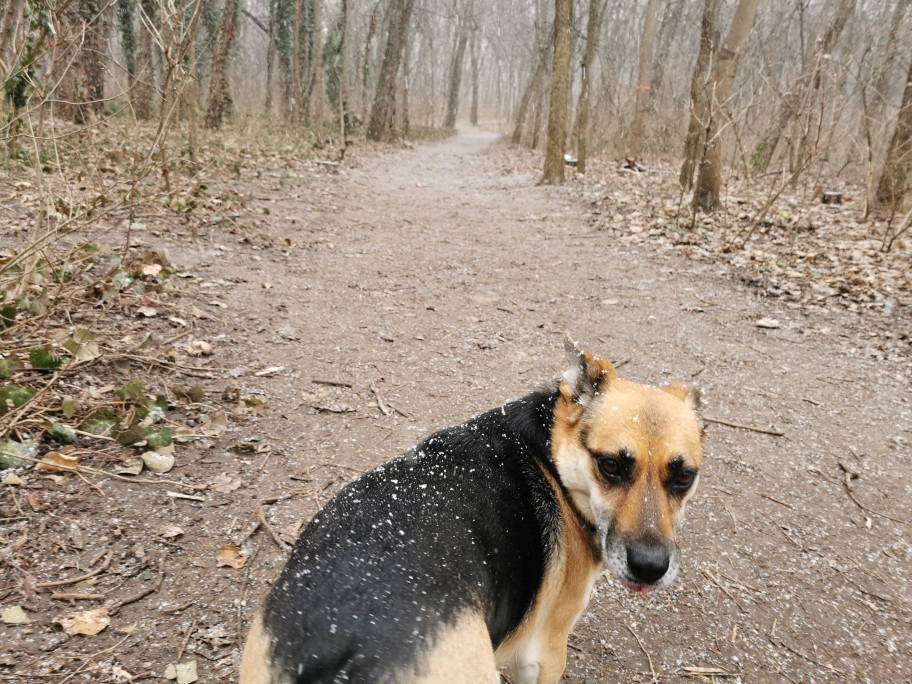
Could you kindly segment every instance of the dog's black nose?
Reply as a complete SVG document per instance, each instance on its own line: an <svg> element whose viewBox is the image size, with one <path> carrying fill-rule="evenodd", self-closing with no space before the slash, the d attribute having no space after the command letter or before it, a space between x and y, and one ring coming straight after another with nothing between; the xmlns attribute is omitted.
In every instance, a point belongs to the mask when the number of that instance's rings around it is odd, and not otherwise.
<svg viewBox="0 0 912 684"><path fill-rule="evenodd" d="M632 542L627 545L627 560L628 568L637 581L647 584L653 584L663 577L668 569L670 560L670 553L665 543L658 539L652 538L644 538Z"/></svg>

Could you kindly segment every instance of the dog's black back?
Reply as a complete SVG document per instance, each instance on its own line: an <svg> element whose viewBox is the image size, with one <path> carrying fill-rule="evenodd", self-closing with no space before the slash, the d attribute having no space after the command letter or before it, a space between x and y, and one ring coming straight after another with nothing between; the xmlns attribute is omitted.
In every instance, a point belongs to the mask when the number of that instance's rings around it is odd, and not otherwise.
<svg viewBox="0 0 912 684"><path fill-rule="evenodd" d="M558 505L543 469L554 473L548 451L556 394L540 392L485 413L458 426L439 431L398 458L371 471L343 489L302 531L288 562L267 599L264 623L272 638L272 660L295 682L384 681L415 660L415 654L432 647L436 629L455 621L466 608L484 615L494 649L517 627L540 587L548 558L556 543L559 523Z"/></svg>

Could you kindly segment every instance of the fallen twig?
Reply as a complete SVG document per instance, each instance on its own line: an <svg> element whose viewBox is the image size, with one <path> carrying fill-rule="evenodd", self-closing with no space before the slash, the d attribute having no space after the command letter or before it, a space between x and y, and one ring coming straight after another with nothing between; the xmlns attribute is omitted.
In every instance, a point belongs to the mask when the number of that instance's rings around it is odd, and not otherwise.
<svg viewBox="0 0 912 684"><path fill-rule="evenodd" d="M134 603L151 594L158 592L163 583L164 577L164 565L165 557L163 553L159 559L158 565L159 569L159 574L153 583L144 587L136 592L121 599L116 600L108 606L108 611L109 615L113 615L124 606Z"/></svg>
<svg viewBox="0 0 912 684"><path fill-rule="evenodd" d="M894 517L890 515L870 509L859 501L855 495L851 484L852 480L859 477L858 473L851 470L848 465L841 461L838 464L844 473L843 485L848 496L863 512L880 517L902 524L912 526L912 521Z"/></svg>
<svg viewBox="0 0 912 684"><path fill-rule="evenodd" d="M105 571L111 563L113 556L113 551L108 551L102 564L97 568L88 573L75 577L67 579L48 582L41 582L35 584L36 588L46 588L70 585L91 578Z"/></svg>
<svg viewBox="0 0 912 684"><path fill-rule="evenodd" d="M56 600L63 600L71 602L81 600L103 600L107 598L105 594L93 594L73 592L62 592L60 593L54 593L51 595L51 599Z"/></svg>
<svg viewBox="0 0 912 684"><path fill-rule="evenodd" d="M317 384L340 387L352 388L353 384L346 381L326 379L321 379L315 378L311 380L312 383Z"/></svg>
<svg viewBox="0 0 912 684"><path fill-rule="evenodd" d="M268 522L266 518L264 508L259 505L257 512L258 520L273 540L279 547L283 551L287 550L288 545L280 538Z"/></svg>
<svg viewBox="0 0 912 684"><path fill-rule="evenodd" d="M658 682L657 674L656 674L651 657L637 633L633 629L629 624L625 622L625 626L628 630L635 638L640 648L647 658L652 677L652 681L654 684Z"/></svg>
<svg viewBox="0 0 912 684"><path fill-rule="evenodd" d="M379 390L373 381L370 381L370 388L375 396L378 406L378 407L382 414L386 416L390 415L390 409L386 405L383 400L382 396Z"/></svg>
<svg viewBox="0 0 912 684"><path fill-rule="evenodd" d="M779 437L786 436L784 432L735 422L703 416L702 419L705 422L723 425L734 428L747 430Z"/></svg>

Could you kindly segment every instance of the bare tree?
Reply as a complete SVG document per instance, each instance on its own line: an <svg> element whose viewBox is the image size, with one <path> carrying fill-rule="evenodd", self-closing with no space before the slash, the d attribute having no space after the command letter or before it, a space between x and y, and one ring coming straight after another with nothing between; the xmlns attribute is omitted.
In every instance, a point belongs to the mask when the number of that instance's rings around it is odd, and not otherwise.
<svg viewBox="0 0 912 684"><path fill-rule="evenodd" d="M646 121L652 90L652 78L654 61L653 57L658 8L660 0L648 0L645 11L639 47L638 75L635 94L635 111L628 146L628 157L633 160L637 160L641 156L645 133Z"/></svg>
<svg viewBox="0 0 912 684"><path fill-rule="evenodd" d="M466 50L471 31L470 18L462 14L459 18L456 36L456 42L450 67L448 83L448 91L446 115L444 122L444 129L454 129L458 110L462 74Z"/></svg>
<svg viewBox="0 0 912 684"><path fill-rule="evenodd" d="M232 106L232 101L228 78L227 64L230 51L236 32L238 15L240 7L240 0L225 0L218 32L217 40L210 69L210 84L208 104L205 123L207 128L216 129L220 127L226 114Z"/></svg>
<svg viewBox="0 0 912 684"><path fill-rule="evenodd" d="M391 132L396 92L396 80L409 27L414 0L392 0L388 25L388 32L384 55L370 116L367 133L368 139L378 141L387 139Z"/></svg>
<svg viewBox="0 0 912 684"><path fill-rule="evenodd" d="M322 0L313 0L312 11L313 56L311 66L311 73L309 81L309 95L308 99L310 112L309 117L309 122L312 128L317 132L318 138L322 138L322 134L325 106L324 53L324 46L322 26Z"/></svg>
<svg viewBox="0 0 912 684"><path fill-rule="evenodd" d="M556 184L563 183L565 177L564 170L565 164L564 160L570 85L571 35L572 25L572 0L555 0L555 14L553 36L553 51L550 100L548 118L547 139L543 174L541 182L547 184Z"/></svg>
<svg viewBox="0 0 912 684"><path fill-rule="evenodd" d="M694 205L706 211L712 211L719 205L722 170L722 157L721 120L723 116L723 109L732 95L734 81L743 47L752 28L759 0L739 0L732 23L718 56L712 75L711 88L707 118L705 124L705 136L703 148L703 158L699 168L697 184L693 199Z"/></svg>
<svg viewBox="0 0 912 684"><path fill-rule="evenodd" d="M689 123L684 146L684 158L679 177L679 182L684 192L693 188L694 173L702 145L702 134L705 129L703 122L709 109L709 79L715 49L714 44L720 4L720 0L704 0L699 53L691 82L690 95L690 110Z"/></svg>
<svg viewBox="0 0 912 684"><path fill-rule="evenodd" d="M581 64L581 79L580 92L577 104L577 120L575 126L577 137L577 169L579 173L585 173L588 153L589 122L591 70L597 49L605 9L607 5L607 0L589 0L586 39L586 43Z"/></svg>
<svg viewBox="0 0 912 684"><path fill-rule="evenodd" d="M901 107L894 132L888 149L887 156L878 184L875 198L878 204L890 207L895 210L909 192L912 181L912 64L910 64Z"/></svg>

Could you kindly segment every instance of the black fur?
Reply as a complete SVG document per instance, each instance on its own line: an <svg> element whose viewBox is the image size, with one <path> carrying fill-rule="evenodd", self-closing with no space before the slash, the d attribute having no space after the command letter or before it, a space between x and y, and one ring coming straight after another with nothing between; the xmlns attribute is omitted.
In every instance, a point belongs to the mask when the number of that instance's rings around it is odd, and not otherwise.
<svg viewBox="0 0 912 684"><path fill-rule="evenodd" d="M296 682L372 682L388 680L413 663L418 655L432 647L437 628L455 621L465 608L484 614L494 648L517 627L541 585L546 565L559 533L559 508L542 469L554 472L548 447L557 392L538 392L475 417L461 425L441 430L398 458L372 470L342 490L305 528L265 605L264 626L273 639L272 662Z"/></svg>

